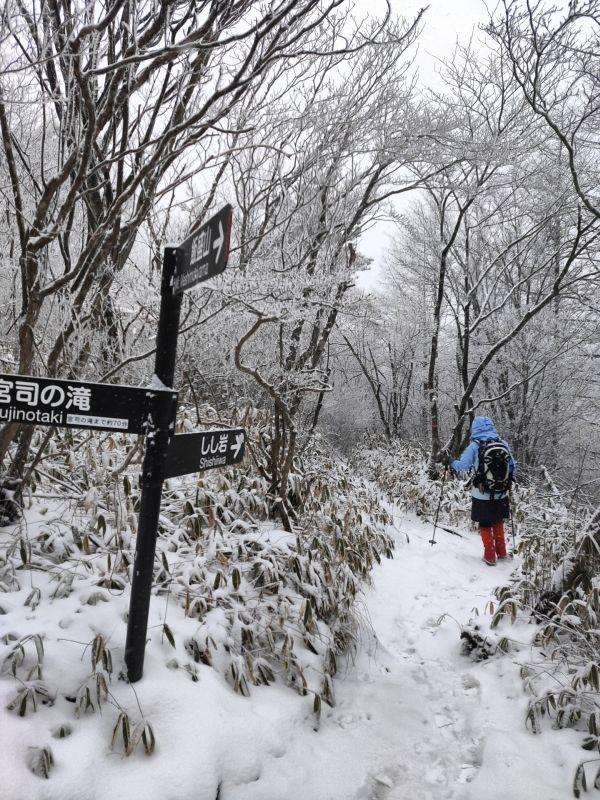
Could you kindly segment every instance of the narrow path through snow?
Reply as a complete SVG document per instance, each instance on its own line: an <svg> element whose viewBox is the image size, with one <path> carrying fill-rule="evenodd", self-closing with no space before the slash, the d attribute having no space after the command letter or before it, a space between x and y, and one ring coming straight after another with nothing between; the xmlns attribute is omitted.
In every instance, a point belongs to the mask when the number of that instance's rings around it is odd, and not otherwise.
<svg viewBox="0 0 600 800"><path fill-rule="evenodd" d="M549 742L528 733L524 726L526 699L513 658L507 657L476 663L461 655L460 628L470 619L483 614L495 586L507 579L515 564L509 560L491 568L481 562L481 546L477 532L465 532L463 539L438 530L436 546L429 545L433 528L414 517L403 517L395 510L396 557L375 568L373 588L366 593L363 608L365 649L336 684L336 707L324 712L319 732L306 737L306 721L297 721L297 736L286 732L277 757L262 765L260 777L251 784L223 787L222 800L501 800L566 800L569 775L554 739Z"/></svg>

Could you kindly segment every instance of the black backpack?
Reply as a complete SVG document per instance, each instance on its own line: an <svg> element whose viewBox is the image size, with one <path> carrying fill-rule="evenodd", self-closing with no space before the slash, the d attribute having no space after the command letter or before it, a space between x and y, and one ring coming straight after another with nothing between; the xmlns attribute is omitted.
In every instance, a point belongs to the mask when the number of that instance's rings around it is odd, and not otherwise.
<svg viewBox="0 0 600 800"><path fill-rule="evenodd" d="M478 466L474 478L474 483L480 490L490 493L492 500L495 495L500 495L509 490L512 482L512 476L510 468L510 455L507 445L499 439L491 439L479 442L478 459Z"/></svg>

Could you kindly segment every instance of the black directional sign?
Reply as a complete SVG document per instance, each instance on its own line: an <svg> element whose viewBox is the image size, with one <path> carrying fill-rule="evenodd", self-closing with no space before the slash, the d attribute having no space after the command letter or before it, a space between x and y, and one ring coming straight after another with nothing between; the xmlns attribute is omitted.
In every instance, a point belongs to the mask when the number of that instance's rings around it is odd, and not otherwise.
<svg viewBox="0 0 600 800"><path fill-rule="evenodd" d="M174 276L173 289L174 294L178 294L192 287L198 283L221 273L226 267L229 255L230 239L232 220L232 206L228 204L181 244L176 247L181 253L177 260L177 265Z"/></svg>
<svg viewBox="0 0 600 800"><path fill-rule="evenodd" d="M200 433L192 433L176 435L170 440L165 469L165 477L170 478L217 467L239 463L243 459L245 444L245 431L241 429L225 429L208 431Z"/></svg>
<svg viewBox="0 0 600 800"><path fill-rule="evenodd" d="M157 403L172 406L174 415L177 392L171 389L144 388L27 376L0 374L0 424L9 423L109 430L141 434L149 433L149 418L158 408Z"/></svg>

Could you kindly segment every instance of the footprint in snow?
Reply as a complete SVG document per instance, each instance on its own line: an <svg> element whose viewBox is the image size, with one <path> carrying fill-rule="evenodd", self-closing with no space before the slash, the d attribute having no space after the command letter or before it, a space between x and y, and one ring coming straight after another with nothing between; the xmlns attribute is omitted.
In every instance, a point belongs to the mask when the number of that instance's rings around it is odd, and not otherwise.
<svg viewBox="0 0 600 800"><path fill-rule="evenodd" d="M462 676L462 686L465 694L470 695L478 694L481 688L480 682L476 677L468 673Z"/></svg>

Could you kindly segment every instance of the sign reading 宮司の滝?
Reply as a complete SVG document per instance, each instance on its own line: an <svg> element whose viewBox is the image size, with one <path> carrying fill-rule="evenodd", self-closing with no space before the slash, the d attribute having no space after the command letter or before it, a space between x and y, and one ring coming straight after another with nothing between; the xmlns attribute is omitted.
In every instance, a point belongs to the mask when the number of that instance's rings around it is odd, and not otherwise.
<svg viewBox="0 0 600 800"><path fill-rule="evenodd" d="M172 389L149 389L136 387L27 376L0 374L0 424L13 422L19 424L109 430L140 434L148 433L150 413L156 401L171 403L176 394Z"/></svg>

